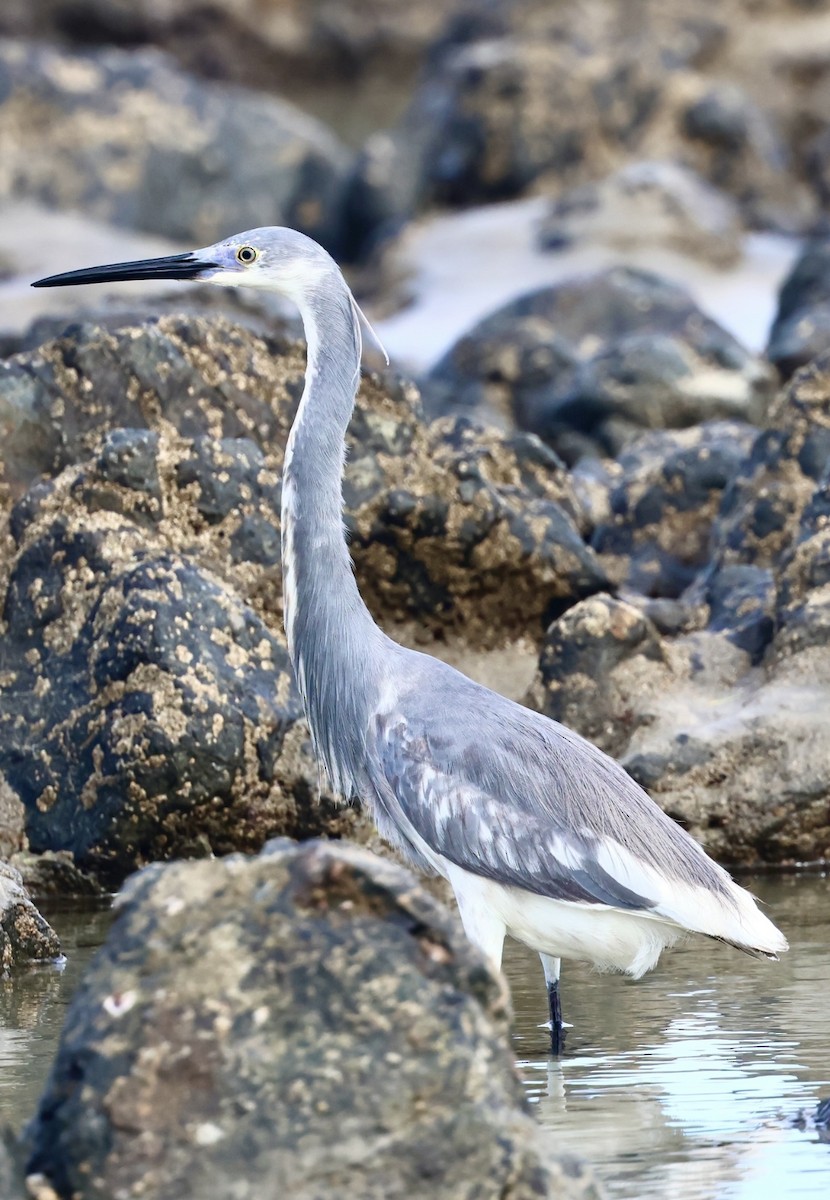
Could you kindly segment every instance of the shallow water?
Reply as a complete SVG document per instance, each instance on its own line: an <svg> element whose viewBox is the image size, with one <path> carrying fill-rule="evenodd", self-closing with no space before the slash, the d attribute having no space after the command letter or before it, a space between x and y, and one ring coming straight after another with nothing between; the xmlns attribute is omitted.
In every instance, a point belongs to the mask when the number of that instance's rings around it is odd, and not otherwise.
<svg viewBox="0 0 830 1200"><path fill-rule="evenodd" d="M110 906L88 905L51 907L47 902L38 905L58 933L66 959L62 966L44 965L16 973L7 979L0 976L0 1119L19 1129L33 1113L53 1058L69 1002L93 953L104 940L111 921Z"/></svg>
<svg viewBox="0 0 830 1200"><path fill-rule="evenodd" d="M538 1027L547 1011L539 959L512 943L504 959L516 1011L515 1045L530 1101L556 1149L578 1152L594 1164L613 1200L645 1200L671 1197L680 1200L810 1200L830 1193L830 1148L809 1120L820 1098L830 1095L830 876L808 874L794 877L742 880L762 897L790 940L791 952L779 963L758 962L713 943L699 940L666 955L656 971L637 983L617 976L599 976L578 965L565 964L562 987L565 1017L573 1024L561 1062L547 1056L547 1033ZM69 1000L93 951L104 938L111 917L107 911L47 910L68 955L64 969L44 968L0 981L0 1116L19 1128L31 1115L44 1082Z"/></svg>
<svg viewBox="0 0 830 1200"><path fill-rule="evenodd" d="M637 982L617 976L599 976L578 965L565 964L562 982L564 1018L572 1023L562 1062L552 1062L546 1052L546 1032L536 1027L546 1014L544 985L538 961L522 947L511 945L504 962L516 1009L516 1048L530 1100L558 1150L572 1150L590 1159L605 1182L610 1198L680 1197L684 1200L757 1200L768 1197L802 1200L830 1195L830 1147L808 1121L819 1099L830 1095L830 884L827 875L741 880L770 905L768 911L790 939L791 951L778 963L758 962L720 945L698 940L667 954L653 973Z"/></svg>

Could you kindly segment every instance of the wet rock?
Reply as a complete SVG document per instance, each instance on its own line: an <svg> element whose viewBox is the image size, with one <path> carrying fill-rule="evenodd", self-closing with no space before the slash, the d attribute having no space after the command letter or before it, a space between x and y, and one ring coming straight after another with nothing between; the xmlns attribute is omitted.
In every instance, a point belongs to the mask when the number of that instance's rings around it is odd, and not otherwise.
<svg viewBox="0 0 830 1200"><path fill-rule="evenodd" d="M770 331L766 354L785 379L789 379L798 368L805 365L821 354L826 348L830 339L830 240L821 238L809 241L780 288L776 315Z"/></svg>
<svg viewBox="0 0 830 1200"><path fill-rule="evenodd" d="M286 102L252 92L202 83L178 71L165 57L153 50L101 50L76 56L26 42L1 42L0 47L0 198L26 197L56 208L82 208L86 213L112 223L166 235L197 246L208 244L236 229L285 224L303 229L336 253L339 249L341 211L349 154L326 128Z"/></svg>
<svg viewBox="0 0 830 1200"><path fill-rule="evenodd" d="M539 231L539 243L543 249L559 250L576 244L605 245L624 251L644 245L664 248L707 260L720 267L734 265L740 256L741 222L736 204L693 172L670 161L648 161L629 164L599 182L586 183L566 191L554 201Z"/></svg>
<svg viewBox="0 0 830 1200"><path fill-rule="evenodd" d="M589 1197L598 1195L589 1173L577 1165L546 1162L507 1046L506 993L447 911L422 892L409 872L351 847L316 842L299 847L281 841L256 859L180 864L144 871L131 882L108 940L72 1001L49 1081L28 1136L32 1151L28 1169L44 1175L62 1198L81 1190L89 1200L115 1195L237 1197L407 1197Z"/></svg>
<svg viewBox="0 0 830 1200"><path fill-rule="evenodd" d="M620 475L610 489L608 518L595 529L591 543L613 582L649 596L678 597L708 561L711 530L724 493L753 446L758 430L741 422L707 422L693 429L652 432L639 438L619 458Z"/></svg>
<svg viewBox="0 0 830 1200"><path fill-rule="evenodd" d="M32 903L23 886L20 874L8 864L0 860L0 977L11 969L28 963L52 960L60 956L60 944L57 936Z"/></svg>
<svg viewBox="0 0 830 1200"><path fill-rule="evenodd" d="M793 543L806 505L810 502L825 471L830 454L830 355L825 353L797 373L771 406L766 421L766 427L757 437L751 451L726 490L712 534L712 558L717 565L740 563L773 568Z"/></svg>
<svg viewBox="0 0 830 1200"><path fill-rule="evenodd" d="M425 381L425 403L430 414L456 410L476 412L482 418L536 432L570 463L586 453L615 456L645 428L682 428L716 418L735 418L755 423L762 417L774 383L770 368L699 310L683 289L648 272L616 267L593 277L569 281L522 296L483 320L451 348Z"/></svg>
<svg viewBox="0 0 830 1200"><path fill-rule="evenodd" d="M100 882L93 876L77 868L71 853L67 851L48 851L37 855L25 850L16 852L10 863L20 874L26 890L37 899L45 897L65 899L81 897L102 899L107 893Z"/></svg>

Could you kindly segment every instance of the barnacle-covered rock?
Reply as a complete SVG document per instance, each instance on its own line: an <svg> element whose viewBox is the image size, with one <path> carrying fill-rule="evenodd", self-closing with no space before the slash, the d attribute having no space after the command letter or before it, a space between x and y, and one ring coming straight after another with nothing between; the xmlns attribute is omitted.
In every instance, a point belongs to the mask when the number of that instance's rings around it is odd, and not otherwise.
<svg viewBox="0 0 830 1200"><path fill-rule="evenodd" d="M628 447L619 458L620 473L609 490L609 517L595 528L591 542L611 580L645 595L678 597L708 561L710 535L724 492L750 451L758 430L742 422L712 421L687 429L646 433Z"/></svg>
<svg viewBox="0 0 830 1200"><path fill-rule="evenodd" d="M713 560L719 564L749 563L763 567L774 567L792 544L798 532L803 511L811 499L830 459L830 355L826 352L797 373L771 406L763 429L726 491L713 531Z"/></svg>
<svg viewBox="0 0 830 1200"><path fill-rule="evenodd" d="M49 1081L30 1131L30 1169L64 1197L82 1191L87 1200L116 1196L256 1198L399 1200L445 1199L596 1200L599 1192L587 1168L548 1156L527 1107L509 1048L505 986L466 939L456 918L425 894L408 871L348 845L275 843L257 858L153 866L131 880L104 948L73 998Z"/></svg>
<svg viewBox="0 0 830 1200"><path fill-rule="evenodd" d="M8 864L0 860L0 977L13 968L22 966L28 963L53 960L61 956L60 944L56 934L35 907L24 888L20 874Z"/></svg>

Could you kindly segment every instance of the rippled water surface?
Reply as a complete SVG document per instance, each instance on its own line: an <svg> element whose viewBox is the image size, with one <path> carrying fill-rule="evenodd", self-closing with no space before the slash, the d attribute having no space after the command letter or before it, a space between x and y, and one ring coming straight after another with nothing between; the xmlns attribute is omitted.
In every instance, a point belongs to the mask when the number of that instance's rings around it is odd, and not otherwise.
<svg viewBox="0 0 830 1200"><path fill-rule="evenodd" d="M566 1019L573 1023L562 1062L551 1061L546 1051L544 986L537 958L514 943L508 947L505 964L516 1008L516 1047L530 1100L556 1149L579 1152L596 1166L610 1197L631 1200L806 1200L830 1195L830 1149L811 1119L820 1097L830 1096L830 877L809 876L743 881L763 898L791 941L791 951L779 964L758 962L702 939L666 955L657 970L639 982L594 974L578 965L565 964L562 987ZM110 919L107 911L46 911L61 936L68 960L63 972L45 968L0 981L0 1115L19 1127L32 1112L46 1076L69 999L92 952L103 939Z"/></svg>
<svg viewBox="0 0 830 1200"><path fill-rule="evenodd" d="M830 1147L810 1119L820 1098L830 1096L830 878L803 876L780 879L741 880L770 905L768 910L788 936L792 950L778 963L759 962L714 943L697 940L666 955L656 970L637 983L618 976L599 976L580 966L565 964L562 983L565 1019L573 1024L561 1063L546 1056L545 1031L536 1028L545 1015L544 986L537 960L522 947L510 946L505 965L516 1008L516 1046L528 1094L557 1148L580 1152L596 1166L612 1198L680 1197L684 1200L806 1200L830 1195Z"/></svg>

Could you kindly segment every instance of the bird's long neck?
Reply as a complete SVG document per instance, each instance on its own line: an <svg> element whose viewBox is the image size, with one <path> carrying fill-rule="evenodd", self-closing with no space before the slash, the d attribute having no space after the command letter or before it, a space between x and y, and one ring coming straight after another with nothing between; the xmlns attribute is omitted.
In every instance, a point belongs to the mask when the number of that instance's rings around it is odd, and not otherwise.
<svg viewBox="0 0 830 1200"><path fill-rule="evenodd" d="M282 550L285 624L290 653L318 754L324 761L335 788L347 795L354 789L382 638L358 591L345 539L342 517L342 478L345 455L345 434L353 410L360 373L360 334L348 289L334 263L331 270L302 296L300 306L309 348L304 391L286 449L282 496Z"/></svg>

